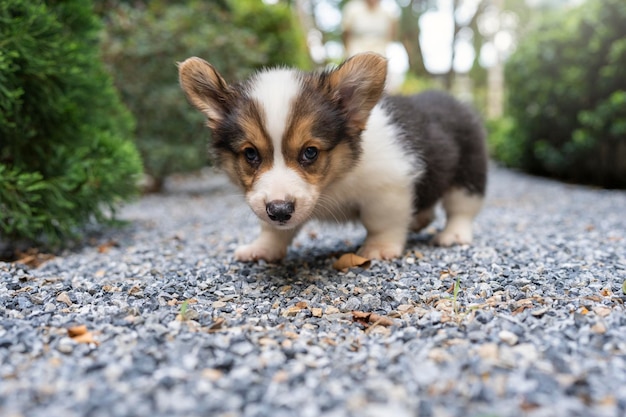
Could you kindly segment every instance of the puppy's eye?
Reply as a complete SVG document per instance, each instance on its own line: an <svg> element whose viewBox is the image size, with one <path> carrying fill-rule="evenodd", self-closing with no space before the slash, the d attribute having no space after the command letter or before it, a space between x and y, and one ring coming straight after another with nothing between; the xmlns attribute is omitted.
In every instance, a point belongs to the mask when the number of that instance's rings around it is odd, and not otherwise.
<svg viewBox="0 0 626 417"><path fill-rule="evenodd" d="M258 165L260 162L260 157L257 150L256 149L251 147L246 147L243 151L244 156L247 162L251 164L252 165Z"/></svg>
<svg viewBox="0 0 626 417"><path fill-rule="evenodd" d="M301 162L305 164L309 164L313 162L317 159L319 152L317 148L315 147L308 147L303 150L303 151L301 155Z"/></svg>

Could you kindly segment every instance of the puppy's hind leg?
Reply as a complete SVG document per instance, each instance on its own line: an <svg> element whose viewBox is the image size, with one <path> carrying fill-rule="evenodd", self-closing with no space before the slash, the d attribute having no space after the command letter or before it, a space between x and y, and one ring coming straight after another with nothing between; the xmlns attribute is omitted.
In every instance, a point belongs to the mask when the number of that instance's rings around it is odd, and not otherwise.
<svg viewBox="0 0 626 417"><path fill-rule="evenodd" d="M484 198L483 194L471 193L463 188L452 188L444 194L442 201L444 209L446 213L446 224L444 230L434 237L434 243L441 246L450 246L456 244L471 244L473 236L473 221L480 210L482 206Z"/></svg>
<svg viewBox="0 0 626 417"><path fill-rule="evenodd" d="M419 232L430 224L435 218L435 207L430 207L428 208L419 210L413 217L412 222L410 226L411 231L415 232Z"/></svg>

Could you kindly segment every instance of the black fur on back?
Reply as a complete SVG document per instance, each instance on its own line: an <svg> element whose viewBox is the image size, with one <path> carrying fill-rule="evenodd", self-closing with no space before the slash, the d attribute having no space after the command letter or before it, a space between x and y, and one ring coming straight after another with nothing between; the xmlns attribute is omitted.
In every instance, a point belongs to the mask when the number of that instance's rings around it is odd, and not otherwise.
<svg viewBox="0 0 626 417"><path fill-rule="evenodd" d="M480 117L471 109L446 93L438 91L428 91L412 96L388 96L383 99L382 106L388 113L393 123L401 128L405 134L399 138L408 151L418 156L424 165L425 173L418 178L415 188L415 206L417 210L432 207L446 191L453 187L461 187L473 194L484 195L486 187L487 159L484 128Z"/></svg>

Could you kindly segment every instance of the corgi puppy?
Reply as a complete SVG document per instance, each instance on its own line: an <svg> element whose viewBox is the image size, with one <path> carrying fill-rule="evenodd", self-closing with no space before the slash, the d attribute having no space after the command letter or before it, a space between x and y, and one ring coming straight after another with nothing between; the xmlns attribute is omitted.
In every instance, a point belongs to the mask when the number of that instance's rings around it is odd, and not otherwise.
<svg viewBox="0 0 626 417"><path fill-rule="evenodd" d="M349 59L335 69L309 73L283 68L262 71L240 84L228 84L213 66L200 58L192 57L179 64L180 83L189 101L206 116L213 140L217 163L244 192L246 201L261 221L261 235L251 243L237 248L235 258L241 261L277 261L285 256L289 245L304 223L311 219L339 222L361 220L368 233L358 254L371 259L389 259L402 256L409 230L419 231L433 221L436 202L441 200L447 217L445 228L433 239L437 245L469 244L472 240L472 222L482 206L486 184L487 160L484 128L475 113L446 94L439 92L426 92L413 96L388 96L384 94L387 64L386 59L374 53L362 53Z"/></svg>

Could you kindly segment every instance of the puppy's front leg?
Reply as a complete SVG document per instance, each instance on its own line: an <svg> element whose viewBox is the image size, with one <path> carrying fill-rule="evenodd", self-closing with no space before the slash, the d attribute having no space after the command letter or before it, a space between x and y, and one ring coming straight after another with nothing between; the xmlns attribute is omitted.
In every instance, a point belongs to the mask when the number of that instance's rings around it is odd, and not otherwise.
<svg viewBox="0 0 626 417"><path fill-rule="evenodd" d="M366 202L360 209L362 222L367 230L367 237L363 246L358 250L359 255L372 259L390 259L400 257L404 249L412 216L412 195L410 190L392 191Z"/></svg>
<svg viewBox="0 0 626 417"><path fill-rule="evenodd" d="M289 245L300 228L285 230L280 230L272 227L265 222L261 222L261 232L258 238L250 244L240 246L236 250L234 255L236 260L244 262L263 260L270 262L277 261L285 257Z"/></svg>

